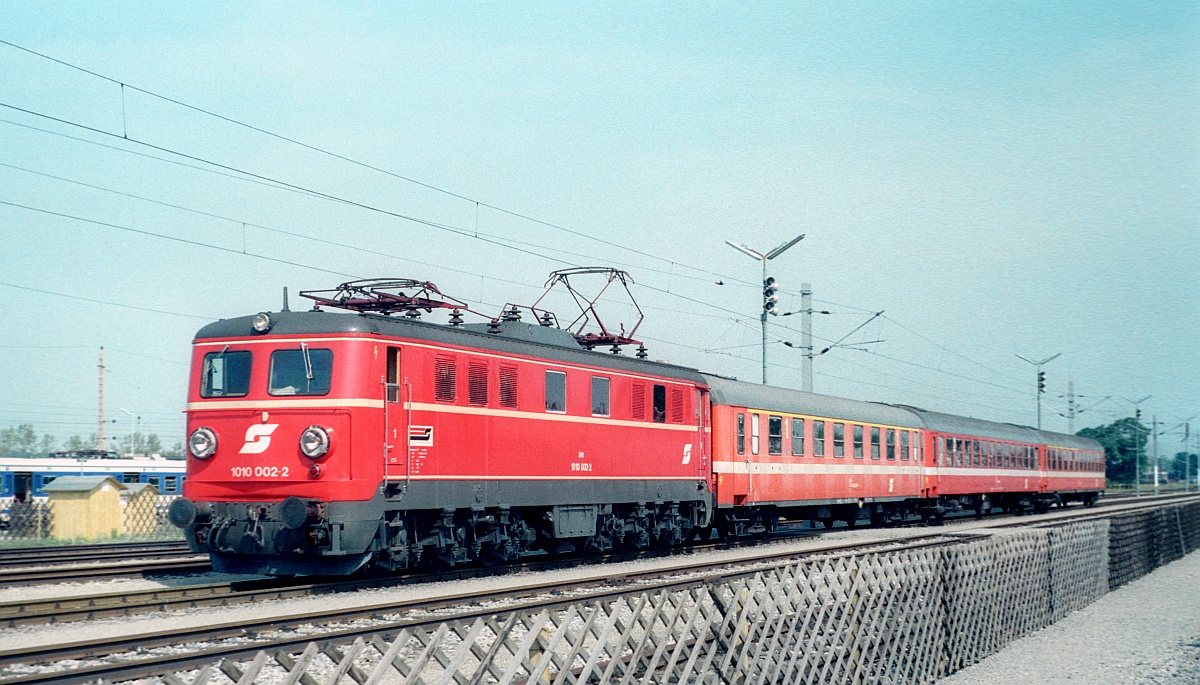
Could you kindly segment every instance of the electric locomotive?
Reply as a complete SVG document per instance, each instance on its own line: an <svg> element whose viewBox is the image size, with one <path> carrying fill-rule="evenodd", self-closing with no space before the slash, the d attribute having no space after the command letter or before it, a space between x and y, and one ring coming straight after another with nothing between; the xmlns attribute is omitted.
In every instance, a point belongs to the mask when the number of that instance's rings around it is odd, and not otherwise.
<svg viewBox="0 0 1200 685"><path fill-rule="evenodd" d="M188 405L189 478L169 514L194 550L209 552L216 571L279 574L348 574L367 564L394 571L422 563L453 564L507 560L526 555L677 544L711 523L706 384L694 369L591 350L547 315L535 323L522 321L519 307L488 323L463 325L458 302L442 299L431 283L395 282L346 284L331 298L314 297L320 303L358 310L357 314L286 310L224 320L203 327L195 337ZM410 315L436 308L454 308L450 325L431 324Z"/></svg>

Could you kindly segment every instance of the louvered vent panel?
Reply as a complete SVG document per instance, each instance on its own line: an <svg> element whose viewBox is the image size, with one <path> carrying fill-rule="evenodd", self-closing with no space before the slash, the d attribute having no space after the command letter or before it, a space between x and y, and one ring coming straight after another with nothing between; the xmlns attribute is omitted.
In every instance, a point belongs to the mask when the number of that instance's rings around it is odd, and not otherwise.
<svg viewBox="0 0 1200 685"><path fill-rule="evenodd" d="M677 423L682 423L684 419L684 396L682 388L673 388L671 391L671 421Z"/></svg>
<svg viewBox="0 0 1200 685"><path fill-rule="evenodd" d="M632 418L636 420L645 420L645 397L646 393L644 384L635 382L632 386Z"/></svg>
<svg viewBox="0 0 1200 685"><path fill-rule="evenodd" d="M468 404L475 406L486 406L488 402L488 367L486 363L474 362L468 363Z"/></svg>
<svg viewBox="0 0 1200 685"><path fill-rule="evenodd" d="M501 366L499 370L499 403L501 407L510 408L517 408L517 371L516 367Z"/></svg>
<svg viewBox="0 0 1200 685"><path fill-rule="evenodd" d="M435 360L435 396L437 401L452 402L456 400L456 369L455 360L439 358Z"/></svg>

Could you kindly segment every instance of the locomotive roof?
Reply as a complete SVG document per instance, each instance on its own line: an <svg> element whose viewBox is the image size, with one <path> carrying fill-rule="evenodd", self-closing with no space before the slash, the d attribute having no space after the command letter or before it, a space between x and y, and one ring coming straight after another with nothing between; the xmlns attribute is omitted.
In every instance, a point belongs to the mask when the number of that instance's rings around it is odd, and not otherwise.
<svg viewBox="0 0 1200 685"><path fill-rule="evenodd" d="M739 381L703 374L711 389L713 401L720 404L739 406L767 411L776 411L912 428L924 428L919 418L907 409L885 404L861 401Z"/></svg>
<svg viewBox="0 0 1200 685"><path fill-rule="evenodd" d="M195 336L195 340L235 337L281 337L285 336L350 334L392 336L543 358L558 361L606 367L637 373L670 377L702 384L704 380L698 371L692 368L585 349L566 331L518 321L500 321L500 333L488 333L486 324L471 324L455 327L406 318L367 313L361 314L319 311L288 312L268 312L273 325L268 333L256 333L251 326L253 315L220 320L202 327Z"/></svg>

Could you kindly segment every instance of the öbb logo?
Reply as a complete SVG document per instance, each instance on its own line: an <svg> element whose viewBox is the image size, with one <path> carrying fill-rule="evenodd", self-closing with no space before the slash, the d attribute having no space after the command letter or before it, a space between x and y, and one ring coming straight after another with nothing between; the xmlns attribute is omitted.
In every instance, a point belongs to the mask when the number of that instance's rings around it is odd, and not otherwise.
<svg viewBox="0 0 1200 685"><path fill-rule="evenodd" d="M257 454L265 452L268 448L271 440L270 435L278 428L278 424L253 424L247 429L245 437L245 443L239 452L242 454Z"/></svg>

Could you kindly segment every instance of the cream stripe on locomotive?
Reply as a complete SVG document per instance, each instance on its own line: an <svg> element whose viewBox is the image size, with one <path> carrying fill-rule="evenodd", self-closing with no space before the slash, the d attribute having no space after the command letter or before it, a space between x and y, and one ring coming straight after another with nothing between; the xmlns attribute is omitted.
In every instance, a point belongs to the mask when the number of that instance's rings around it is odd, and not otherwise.
<svg viewBox="0 0 1200 685"><path fill-rule="evenodd" d="M738 461L714 461L713 466L714 473L786 475L867 475L871 474L888 475L906 475L917 476L923 472L920 466L881 465L824 463L785 464Z"/></svg>
<svg viewBox="0 0 1200 685"><path fill-rule="evenodd" d="M622 420L600 417L589 417L550 413L526 412L476 407L405 402L402 409L435 413L491 416L534 420L580 423L660 430L695 432L701 429L696 425L660 423ZM364 407L382 409L385 405L383 400L362 398L288 399L277 398L273 400L215 400L187 403L187 411L203 411L241 409L285 410L294 408L315 409L333 409L345 407Z"/></svg>
<svg viewBox="0 0 1200 685"><path fill-rule="evenodd" d="M518 411L465 406L434 404L415 402L404 402L406 411L411 403L412 410L439 413L492 416L535 420L580 423L661 430L695 432L700 430L699 426L694 424L672 424L641 421L620 420L602 417L591 417L554 413L523 412Z"/></svg>
<svg viewBox="0 0 1200 685"><path fill-rule="evenodd" d="M197 402L190 402L185 406L188 411L243 409L284 410L294 408L314 409L312 408L333 409L347 407L362 407L382 409L385 405L383 399L352 398L290 399L284 398L277 398L270 400L212 400Z"/></svg>

